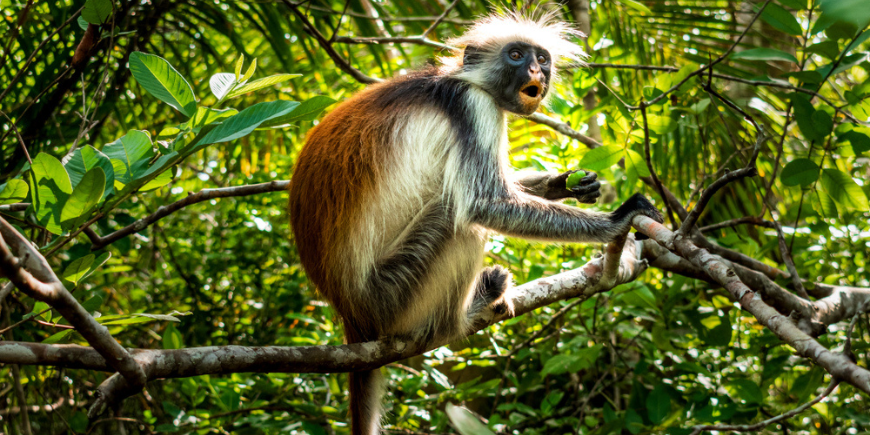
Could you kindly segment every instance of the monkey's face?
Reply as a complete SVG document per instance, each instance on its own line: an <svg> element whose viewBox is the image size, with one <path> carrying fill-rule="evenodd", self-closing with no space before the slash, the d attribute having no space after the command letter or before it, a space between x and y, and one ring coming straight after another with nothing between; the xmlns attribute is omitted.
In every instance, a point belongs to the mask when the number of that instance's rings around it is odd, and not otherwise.
<svg viewBox="0 0 870 435"><path fill-rule="evenodd" d="M543 48L523 42L513 42L506 45L501 52L500 59L501 66L496 73L499 77L495 80L496 86L490 90L500 107L508 111L522 115L530 115L536 111L548 92L552 63L550 53Z"/></svg>

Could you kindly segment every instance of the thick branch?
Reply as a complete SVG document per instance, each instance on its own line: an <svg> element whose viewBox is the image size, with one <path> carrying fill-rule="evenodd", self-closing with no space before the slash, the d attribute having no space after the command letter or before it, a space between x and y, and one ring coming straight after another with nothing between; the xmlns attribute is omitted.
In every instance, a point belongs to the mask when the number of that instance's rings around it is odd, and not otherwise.
<svg viewBox="0 0 870 435"><path fill-rule="evenodd" d="M152 214L136 221L121 229L102 237L89 230L85 232L92 244L92 250L98 250L128 235L139 232L163 218L187 206L217 198L254 195L256 194L287 190L290 181L277 180L265 183L214 189L205 189L166 206L161 206Z"/></svg>
<svg viewBox="0 0 870 435"><path fill-rule="evenodd" d="M732 268L723 262L720 258L697 246L688 238L677 235L673 241L676 253L706 273L729 292L733 298L739 302L742 308L755 316L759 323L771 330L775 335L795 349L797 353L814 361L835 377L849 383L864 392L870 394L870 371L858 366L846 356L829 351L799 327L788 314L784 315L763 301L762 296L745 285ZM655 237L671 232L660 224L643 216L638 216L632 221L639 231L660 242L666 242Z"/></svg>
<svg viewBox="0 0 870 435"><path fill-rule="evenodd" d="M437 348L447 343L421 344L386 338L378 341L337 346L259 347L233 346L192 348L173 350L131 350L134 359L143 369L148 379L187 377L205 374L223 374L241 372L262 372L325 373L369 370ZM515 311L499 315L485 310L475 318L469 335L491 325L529 312L557 301L573 298L587 298L620 284L633 280L646 269L646 262L638 259L639 250L632 235L622 248L614 243L607 248L606 255L592 260L580 268L512 288L509 295ZM17 342L0 342L0 363L10 363L108 371L113 371L106 359L93 349L75 345L51 345ZM99 389L101 403L121 399L131 392L123 378L115 376Z"/></svg>
<svg viewBox="0 0 870 435"><path fill-rule="evenodd" d="M20 290L32 298L46 303L59 312L94 348L99 354L106 358L112 368L120 373L129 381L131 386L140 388L145 385L146 377L142 369L127 352L110 334L105 326L99 324L66 289L51 269L44 257L6 221L0 218L0 270Z"/></svg>

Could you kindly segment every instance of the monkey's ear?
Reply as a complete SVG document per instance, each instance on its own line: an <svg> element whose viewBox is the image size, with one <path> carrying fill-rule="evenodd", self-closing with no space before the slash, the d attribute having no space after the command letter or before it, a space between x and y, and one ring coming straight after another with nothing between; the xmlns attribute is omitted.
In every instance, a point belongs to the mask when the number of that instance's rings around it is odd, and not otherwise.
<svg viewBox="0 0 870 435"><path fill-rule="evenodd" d="M463 54L463 66L472 66L479 63L483 61L483 51L477 47L472 45L469 45L465 47Z"/></svg>

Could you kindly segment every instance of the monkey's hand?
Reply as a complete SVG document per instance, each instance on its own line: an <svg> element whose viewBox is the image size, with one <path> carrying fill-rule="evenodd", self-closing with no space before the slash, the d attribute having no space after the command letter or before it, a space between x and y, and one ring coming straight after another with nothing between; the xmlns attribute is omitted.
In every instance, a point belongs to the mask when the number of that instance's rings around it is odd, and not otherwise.
<svg viewBox="0 0 870 435"><path fill-rule="evenodd" d="M600 188L600 182L597 181L597 174L590 171L583 171L585 174L575 186L567 189L567 181L568 177L578 171L574 170L570 170L552 178L549 182L550 191L558 194L558 198L575 198L579 203L594 204L601 195Z"/></svg>

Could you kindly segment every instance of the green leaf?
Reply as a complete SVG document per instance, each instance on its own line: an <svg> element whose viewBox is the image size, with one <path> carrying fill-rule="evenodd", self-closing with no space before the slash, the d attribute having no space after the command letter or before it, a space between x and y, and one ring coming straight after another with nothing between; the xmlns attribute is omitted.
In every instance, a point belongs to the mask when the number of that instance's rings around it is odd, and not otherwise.
<svg viewBox="0 0 870 435"><path fill-rule="evenodd" d="M780 176L782 183L787 186L809 185L817 180L819 175L819 166L810 160L805 158L799 158L788 163L783 170Z"/></svg>
<svg viewBox="0 0 870 435"><path fill-rule="evenodd" d="M101 266L107 262L110 257L111 259L111 254L109 251L105 251L96 258L91 264L89 268L85 274L79 279L79 282L82 282L90 276Z"/></svg>
<svg viewBox="0 0 870 435"><path fill-rule="evenodd" d="M859 28L864 28L870 21L870 9L867 4L866 0L821 0L820 5L823 16L828 16L833 19L845 21L851 23Z"/></svg>
<svg viewBox="0 0 870 435"><path fill-rule="evenodd" d="M80 182L86 173L95 167L99 167L104 171L105 177L105 184L103 196L101 200L114 192L114 169L109 157L91 146L87 146L76 149L69 161L64 165L69 174L74 189Z"/></svg>
<svg viewBox="0 0 870 435"><path fill-rule="evenodd" d="M811 117L812 123L817 135L823 139L831 133L833 129L833 123L831 115L826 112L822 110L816 110Z"/></svg>
<svg viewBox="0 0 870 435"><path fill-rule="evenodd" d="M230 141L245 136L253 131L261 124L269 120L288 114L296 108L300 104L297 102L281 100L259 103L245 109L233 116L228 118L222 123L207 133L197 144L196 149L200 148L213 143Z"/></svg>
<svg viewBox="0 0 870 435"><path fill-rule="evenodd" d="M324 96L316 96L298 105L293 111L285 115L269 120L261 125L262 128L283 126L292 122L303 121L310 121L316 119L319 114L327 107L335 103L334 99Z"/></svg>
<svg viewBox="0 0 870 435"><path fill-rule="evenodd" d="M90 313L94 312L103 304L103 298L99 294L88 299L81 304L84 309Z"/></svg>
<svg viewBox="0 0 870 435"><path fill-rule="evenodd" d="M814 203L816 211L821 215L827 218L839 218L839 213L836 204L831 197L827 194L819 190L820 191L816 191L816 197L817 201Z"/></svg>
<svg viewBox="0 0 870 435"><path fill-rule="evenodd" d="M133 130L129 130L126 135L115 141L104 146L103 151L110 159L122 161L125 168L125 172L119 172L115 167L116 178L124 184L128 184L140 173L147 167L148 163L154 156L153 145L149 134L145 131Z"/></svg>
<svg viewBox="0 0 870 435"><path fill-rule="evenodd" d="M0 205L18 203L24 201L29 191L28 185L25 181L17 179L11 179L0 186Z"/></svg>
<svg viewBox="0 0 870 435"><path fill-rule="evenodd" d="M60 342L66 337L74 331L74 329L65 329L48 337L41 342L43 344L55 344Z"/></svg>
<svg viewBox="0 0 870 435"><path fill-rule="evenodd" d="M240 81L240 83L246 83L253 75L256 70L257 66L257 58L254 58L247 71Z"/></svg>
<svg viewBox="0 0 870 435"><path fill-rule="evenodd" d="M648 177L651 175L644 159L639 153L627 148L626 147L624 156L626 168L627 171L635 173L638 177Z"/></svg>
<svg viewBox="0 0 870 435"><path fill-rule="evenodd" d="M76 19L77 23L82 30L87 30L89 24L83 17L82 19L81 15ZM2 0L0 0L0 7L2 7Z"/></svg>
<svg viewBox="0 0 870 435"><path fill-rule="evenodd" d="M585 154L578 164L578 166L594 171L606 169L619 162L624 153L622 146L613 145L609 145L596 148L591 150Z"/></svg>
<svg viewBox="0 0 870 435"><path fill-rule="evenodd" d="M790 12L778 5L773 3L769 3L762 14L761 18L766 22L775 28L794 36L800 36L803 34L803 30L794 15Z"/></svg>
<svg viewBox="0 0 870 435"><path fill-rule="evenodd" d="M726 386L731 394L748 403L755 404L761 404L764 398L764 394L758 384L748 379L736 379L727 383Z"/></svg>
<svg viewBox="0 0 870 435"><path fill-rule="evenodd" d="M551 374L556 375L568 372L571 366L580 362L582 357L575 355L568 355L558 354L547 360L541 372L541 376L545 376Z"/></svg>
<svg viewBox="0 0 870 435"><path fill-rule="evenodd" d="M163 349L179 349L183 347L183 339L180 332L170 323L166 328L162 337Z"/></svg>
<svg viewBox="0 0 870 435"><path fill-rule="evenodd" d="M229 73L217 73L212 76L209 81L210 90L219 100L223 100L224 98L237 82L236 81L236 75Z"/></svg>
<svg viewBox="0 0 870 435"><path fill-rule="evenodd" d="M461 435L494 435L494 433L490 430L478 419L469 411L464 408L456 406L450 403L447 403L445 411L452 424Z"/></svg>
<svg viewBox="0 0 870 435"><path fill-rule="evenodd" d="M189 117L195 113L196 103L193 91L188 82L164 59L158 56L139 52L135 52L130 55L129 62L131 72L139 84L152 95Z"/></svg>
<svg viewBox="0 0 870 435"><path fill-rule="evenodd" d="M857 47L864 42L870 37L870 29L864 30L861 34L844 49L844 54L849 54L853 49Z"/></svg>
<svg viewBox="0 0 870 435"><path fill-rule="evenodd" d="M816 44L809 46L806 51L812 53L819 54L831 60L836 59L839 55L840 51L837 42L834 40L825 40Z"/></svg>
<svg viewBox="0 0 870 435"><path fill-rule="evenodd" d="M173 180L173 172L171 169L166 171L162 172L156 177L152 179L138 190L142 191L140 192L145 192L159 188L169 183Z"/></svg>
<svg viewBox="0 0 870 435"><path fill-rule="evenodd" d="M235 67L235 80L237 81L241 81L241 71L243 66L244 58L244 54L241 54L239 58L237 60Z"/></svg>
<svg viewBox="0 0 870 435"><path fill-rule="evenodd" d="M31 192L36 192L33 205L38 223L44 226L53 234L62 234L61 217L64 205L72 192L72 188L69 176L60 161L54 157L44 153L40 153L33 159L31 184L35 178L36 186L31 185Z"/></svg>
<svg viewBox="0 0 870 435"><path fill-rule="evenodd" d="M200 127L205 126L229 117L233 116L239 112L233 108L222 109L222 110L205 107L198 107L195 115L188 121L182 124L182 128L193 128L194 132L198 132Z"/></svg>
<svg viewBox="0 0 870 435"><path fill-rule="evenodd" d="M246 94L252 92L269 87L282 82L301 76L301 74L278 74L256 80L233 89L226 97L228 99L235 98Z"/></svg>
<svg viewBox="0 0 870 435"><path fill-rule="evenodd" d="M90 269L94 261L95 257L92 253L85 256L77 259L76 259L65 268L62 274L63 278L77 285L78 283Z"/></svg>
<svg viewBox="0 0 870 435"><path fill-rule="evenodd" d="M651 11L648 7L637 1L631 0L617 0L626 6L641 12L647 13L651 13Z"/></svg>
<svg viewBox="0 0 870 435"><path fill-rule="evenodd" d="M806 9L807 7L807 1L803 0L780 0L779 2L784 5L797 10Z"/></svg>
<svg viewBox="0 0 870 435"><path fill-rule="evenodd" d="M101 168L95 167L86 173L79 184L73 191L68 200L63 208L61 216L61 223L69 228L75 227L87 219L87 214L93 209L103 196L106 180L105 174Z"/></svg>
<svg viewBox="0 0 870 435"><path fill-rule="evenodd" d="M731 55L731 59L740 59L762 61L786 61L796 63L798 62L797 58L793 55L780 50L769 48L756 48L738 52Z"/></svg>
<svg viewBox="0 0 870 435"><path fill-rule="evenodd" d="M868 211L868 199L859 185L847 174L836 169L827 168L822 170L821 181L822 187L831 197L836 202L849 208L860 211Z"/></svg>
<svg viewBox="0 0 870 435"><path fill-rule="evenodd" d="M657 425L664 421L670 411L671 403L671 399L666 390L663 384L657 384L651 393L647 396L646 403L649 418L652 423Z"/></svg>
<svg viewBox="0 0 870 435"><path fill-rule="evenodd" d="M842 135L838 136L837 142L848 141L850 143L854 153L859 154L870 150L870 139L867 135L853 130Z"/></svg>
<svg viewBox="0 0 870 435"><path fill-rule="evenodd" d="M81 13L81 18L91 24L95 24L99 25L107 22L113 11L113 5L111 0L87 0Z"/></svg>

